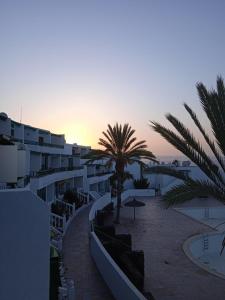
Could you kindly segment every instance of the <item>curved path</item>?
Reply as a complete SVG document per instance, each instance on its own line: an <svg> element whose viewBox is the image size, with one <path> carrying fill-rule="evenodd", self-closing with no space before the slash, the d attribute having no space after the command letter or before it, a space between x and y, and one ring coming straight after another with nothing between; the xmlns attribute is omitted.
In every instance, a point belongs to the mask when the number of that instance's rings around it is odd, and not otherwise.
<svg viewBox="0 0 225 300"><path fill-rule="evenodd" d="M108 288L104 282L93 261L90 255L89 246L89 240L88 231L89 227L88 218L90 207L80 212L75 218L68 229L63 241L63 259L65 267L66 273L66 277L73 279L75 284L75 292L76 300L112 300L113 298Z"/></svg>

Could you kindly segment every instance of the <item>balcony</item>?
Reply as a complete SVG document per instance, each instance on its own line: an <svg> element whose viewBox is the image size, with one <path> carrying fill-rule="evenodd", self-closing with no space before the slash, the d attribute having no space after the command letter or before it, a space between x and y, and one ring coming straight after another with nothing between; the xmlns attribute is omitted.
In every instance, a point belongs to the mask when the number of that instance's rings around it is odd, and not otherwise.
<svg viewBox="0 0 225 300"><path fill-rule="evenodd" d="M30 185L32 190L37 190L47 186L54 183L58 181L62 181L68 179L76 177L83 177L84 175L84 170L83 166L78 166L80 167L75 167L71 168L67 167L44 170L41 170L32 174L31 173Z"/></svg>
<svg viewBox="0 0 225 300"><path fill-rule="evenodd" d="M14 138L13 136L12 141L13 141L22 143L31 145L42 146L42 147L45 146L45 147L58 148L63 149L64 147L64 145L55 144L49 143L41 142L30 140L25 139L24 142L22 139Z"/></svg>
<svg viewBox="0 0 225 300"><path fill-rule="evenodd" d="M113 173L109 171L105 172L103 172L95 174L91 174L87 175L87 178L89 185L92 184L98 183L104 181L109 180L107 179L111 177Z"/></svg>
<svg viewBox="0 0 225 300"><path fill-rule="evenodd" d="M64 167L56 168L52 168L45 170L41 170L36 172L32 172L31 175L31 177L41 177L52 174L60 172L71 171L75 170L79 170L83 169L83 166L79 166L75 167Z"/></svg>
<svg viewBox="0 0 225 300"><path fill-rule="evenodd" d="M97 176L101 176L109 174L113 174L112 173L111 171L107 171L103 172L100 172L95 174L91 174L87 175L88 178Z"/></svg>

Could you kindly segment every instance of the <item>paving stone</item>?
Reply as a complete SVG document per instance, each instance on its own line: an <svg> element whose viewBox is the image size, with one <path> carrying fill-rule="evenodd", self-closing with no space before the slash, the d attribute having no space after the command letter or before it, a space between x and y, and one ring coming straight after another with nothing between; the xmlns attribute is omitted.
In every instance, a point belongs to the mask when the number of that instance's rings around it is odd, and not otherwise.
<svg viewBox="0 0 225 300"><path fill-rule="evenodd" d="M225 280L215 276L205 271L190 261L183 251L182 246L185 240L194 235L205 232L214 231L211 228L185 216L172 208L165 209L160 198L146 198L140 197L140 200L146 203L145 207L136 208L136 219L134 223L133 218L133 209L126 207L121 208L121 220L120 224L116 226L116 233L128 233L132 234L132 241L133 249L138 250L144 250L145 256L145 291L151 291L156 300L225 300ZM191 201L190 206L204 206L204 201ZM207 200L207 203L210 207L215 205L215 201ZM111 223L113 218L109 218L106 222ZM217 201L216 205L221 205ZM188 206L188 202L183 205ZM165 261L170 262L165 265Z"/></svg>
<svg viewBox="0 0 225 300"><path fill-rule="evenodd" d="M109 290L97 269L90 255L89 247L88 224L88 218L89 208L87 208L79 214L70 225L66 234L63 241L63 258L65 266L67 269L66 273L66 277L73 279L75 284L75 300L114 300Z"/></svg>

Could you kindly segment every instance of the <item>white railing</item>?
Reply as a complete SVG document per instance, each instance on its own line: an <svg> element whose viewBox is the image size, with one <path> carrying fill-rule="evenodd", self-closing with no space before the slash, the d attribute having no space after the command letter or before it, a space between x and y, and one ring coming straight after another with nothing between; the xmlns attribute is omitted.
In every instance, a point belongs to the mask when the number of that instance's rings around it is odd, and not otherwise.
<svg viewBox="0 0 225 300"><path fill-rule="evenodd" d="M56 204L57 202L61 204L62 206L66 207L67 210L70 216L73 216L75 212L75 203L71 204L61 200L57 199L55 200Z"/></svg>
<svg viewBox="0 0 225 300"><path fill-rule="evenodd" d="M50 222L51 226L52 226L57 229L62 231L63 233L66 226L66 218L64 215L63 217L53 213L50 213Z"/></svg>
<svg viewBox="0 0 225 300"><path fill-rule="evenodd" d="M129 197L151 197L155 196L155 189L130 189L125 191L124 191L121 196L122 202L126 201Z"/></svg>
<svg viewBox="0 0 225 300"><path fill-rule="evenodd" d="M82 191L78 191L77 194L78 199L82 201L82 202L86 204L87 203L89 203L89 195L81 192Z"/></svg>
<svg viewBox="0 0 225 300"><path fill-rule="evenodd" d="M103 196L104 195L100 195L98 192L94 191L89 191L89 197L90 197L94 200L98 200L99 198Z"/></svg>

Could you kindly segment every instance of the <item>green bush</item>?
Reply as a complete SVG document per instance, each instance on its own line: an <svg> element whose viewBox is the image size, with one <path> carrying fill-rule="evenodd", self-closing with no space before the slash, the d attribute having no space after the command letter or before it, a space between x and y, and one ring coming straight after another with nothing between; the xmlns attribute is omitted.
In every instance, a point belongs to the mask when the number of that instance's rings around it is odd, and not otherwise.
<svg viewBox="0 0 225 300"><path fill-rule="evenodd" d="M50 300L54 300L58 299L58 290L59 286L61 286L60 278L59 265L59 257L52 257L50 260L50 281L49 290L50 288L49 294L50 292L49 298Z"/></svg>
<svg viewBox="0 0 225 300"><path fill-rule="evenodd" d="M141 179L134 180L133 183L135 188L138 189L146 189L148 188L150 183L149 182L147 178L139 178Z"/></svg>
<svg viewBox="0 0 225 300"><path fill-rule="evenodd" d="M76 199L77 197L75 192L71 190L67 190L64 194L64 201L70 203L68 204L72 204L76 202Z"/></svg>

